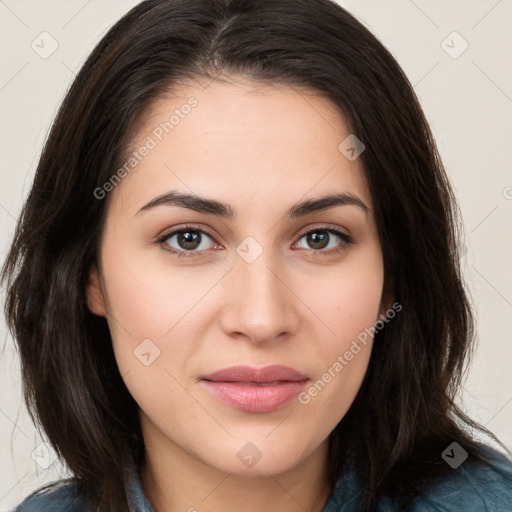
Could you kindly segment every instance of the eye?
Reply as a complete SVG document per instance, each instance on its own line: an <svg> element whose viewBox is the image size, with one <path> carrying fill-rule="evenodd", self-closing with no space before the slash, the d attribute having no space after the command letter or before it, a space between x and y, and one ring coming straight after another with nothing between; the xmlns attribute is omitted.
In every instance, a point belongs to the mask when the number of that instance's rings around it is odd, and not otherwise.
<svg viewBox="0 0 512 512"><path fill-rule="evenodd" d="M307 232L303 234L297 243L304 238L308 245L314 249L315 257L319 252L324 253L331 254L335 252L340 252L349 244L353 243L352 239L346 234L336 229L323 226ZM335 242L332 244L329 246L330 242ZM336 244L336 237L338 241Z"/></svg>
<svg viewBox="0 0 512 512"><path fill-rule="evenodd" d="M194 257L199 255L197 253L208 249L203 242L208 238L212 241L212 236L207 230L189 226L184 227L173 231L162 236L157 242L163 246L164 250L175 254L179 257ZM173 247L172 243L177 244L179 247Z"/></svg>

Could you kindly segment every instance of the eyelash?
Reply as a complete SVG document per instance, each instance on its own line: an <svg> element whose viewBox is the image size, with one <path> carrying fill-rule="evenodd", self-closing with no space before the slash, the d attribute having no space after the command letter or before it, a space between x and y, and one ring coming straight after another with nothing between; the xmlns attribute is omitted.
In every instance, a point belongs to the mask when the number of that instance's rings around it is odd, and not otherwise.
<svg viewBox="0 0 512 512"><path fill-rule="evenodd" d="M166 233L157 239L156 243L161 246L163 250L179 258L191 258L200 257L203 251L188 251L172 249L165 242L174 235L182 232L193 231L205 234L214 239L214 235L207 228L199 228L191 225L187 225ZM301 233L298 240L311 233L322 231L330 233L333 233L341 238L341 242L336 248L325 251L323 250L311 250L314 256L315 257L328 255L332 255L336 253L340 253L349 245L354 243L352 239L346 234L336 229L326 226L321 226L311 230Z"/></svg>

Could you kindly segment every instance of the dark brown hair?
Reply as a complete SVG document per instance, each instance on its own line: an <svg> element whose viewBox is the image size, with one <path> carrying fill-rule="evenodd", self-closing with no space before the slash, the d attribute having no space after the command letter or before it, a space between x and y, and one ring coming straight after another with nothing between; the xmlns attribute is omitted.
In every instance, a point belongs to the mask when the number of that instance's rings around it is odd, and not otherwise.
<svg viewBox="0 0 512 512"><path fill-rule="evenodd" d="M460 271L458 245L460 230L458 209L431 132L411 84L389 51L353 16L330 0L148 0L137 5L112 27L89 56L64 99L47 140L2 273L2 282L7 282L6 316L20 353L26 402L34 420L39 420L53 446L72 471L79 489L103 512L128 509L122 477L124 468L133 460L140 469L145 457L137 407L118 372L106 319L92 315L85 301L85 286L90 266L94 263L108 203L93 195L123 162L136 127L152 102L185 80L211 80L221 76L242 77L256 83L313 90L331 100L345 118L351 131L366 145L361 157L372 196L385 266L385 294L403 305L403 310L376 335L367 374L351 408L330 435L329 474L333 485L343 470L348 450L357 453L358 470L365 487L363 509L371 512L383 494L404 505L424 490L430 480L450 469L440 455L451 442L458 441L476 462L485 460L467 427L494 435L467 417L453 402L472 350L474 322Z"/></svg>

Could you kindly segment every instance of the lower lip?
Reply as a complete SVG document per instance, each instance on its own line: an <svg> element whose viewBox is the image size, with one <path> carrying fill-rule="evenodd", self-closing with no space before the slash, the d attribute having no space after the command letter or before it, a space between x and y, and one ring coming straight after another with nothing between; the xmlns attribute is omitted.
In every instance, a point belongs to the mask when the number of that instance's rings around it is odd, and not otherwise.
<svg viewBox="0 0 512 512"><path fill-rule="evenodd" d="M282 381L276 384L270 385L244 384L236 382L217 382L203 380L199 381L217 398L238 409L254 412L268 412L282 407L295 398L304 388L308 380L296 381Z"/></svg>

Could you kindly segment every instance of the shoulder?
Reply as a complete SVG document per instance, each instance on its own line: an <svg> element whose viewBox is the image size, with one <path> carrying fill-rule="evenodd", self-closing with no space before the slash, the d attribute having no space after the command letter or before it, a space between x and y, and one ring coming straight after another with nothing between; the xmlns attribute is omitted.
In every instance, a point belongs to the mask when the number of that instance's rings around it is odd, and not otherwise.
<svg viewBox="0 0 512 512"><path fill-rule="evenodd" d="M489 465L482 465L476 464L468 459L446 476L432 484L426 492L416 498L407 508L407 512L454 512L463 510L467 512L507 512L512 511L512 461L501 453L487 446L482 445L481 449L489 460Z"/></svg>
<svg viewBox="0 0 512 512"><path fill-rule="evenodd" d="M87 510L87 504L85 500L78 495L74 484L67 480L54 483L49 487L47 486L36 491L29 496L21 503L9 512L83 512Z"/></svg>

